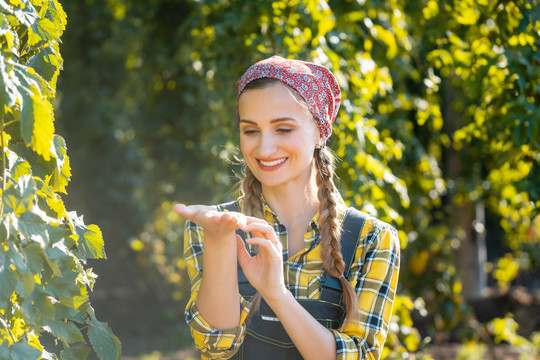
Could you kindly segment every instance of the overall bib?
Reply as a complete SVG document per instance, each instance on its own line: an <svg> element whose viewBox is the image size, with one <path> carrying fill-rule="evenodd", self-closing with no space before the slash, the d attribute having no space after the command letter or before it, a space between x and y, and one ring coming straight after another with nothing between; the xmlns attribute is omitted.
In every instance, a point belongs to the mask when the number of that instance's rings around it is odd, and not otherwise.
<svg viewBox="0 0 540 360"><path fill-rule="evenodd" d="M247 333L243 342L238 351L231 359L238 360L271 360L282 359L291 360L302 359L301 355L272 310L262 298L259 312L253 315L247 325ZM344 321L346 311L343 303L341 282L324 271L320 282L321 290L319 299L296 299L319 323L329 329L338 329ZM341 251L345 265L345 278L348 279L350 275L350 269L359 240L359 236L364 224L366 214L349 207L342 225L341 246ZM239 292L248 301L256 292L243 273L242 269L238 265L238 276ZM237 201L217 206L219 210L239 211ZM245 234L238 229L237 233L245 240Z"/></svg>

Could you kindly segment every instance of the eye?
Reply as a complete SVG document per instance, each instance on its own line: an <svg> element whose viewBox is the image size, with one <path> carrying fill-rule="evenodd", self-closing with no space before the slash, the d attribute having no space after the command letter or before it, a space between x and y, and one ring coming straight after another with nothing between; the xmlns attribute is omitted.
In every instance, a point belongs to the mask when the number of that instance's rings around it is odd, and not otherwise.
<svg viewBox="0 0 540 360"><path fill-rule="evenodd" d="M242 134L247 135L251 135L257 133L258 131L254 129L245 129L241 130Z"/></svg>
<svg viewBox="0 0 540 360"><path fill-rule="evenodd" d="M289 133L293 130L290 128L279 128L278 127L277 132L282 133Z"/></svg>

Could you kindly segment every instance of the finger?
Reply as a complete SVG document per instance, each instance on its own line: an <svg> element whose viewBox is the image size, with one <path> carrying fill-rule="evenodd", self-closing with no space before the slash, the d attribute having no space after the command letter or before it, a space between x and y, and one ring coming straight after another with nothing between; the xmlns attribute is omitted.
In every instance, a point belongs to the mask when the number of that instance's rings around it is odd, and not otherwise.
<svg viewBox="0 0 540 360"><path fill-rule="evenodd" d="M255 231L255 230L251 232L255 235L255 237L265 238L262 233L258 232L260 231Z"/></svg>
<svg viewBox="0 0 540 360"><path fill-rule="evenodd" d="M246 218L246 224L257 223L267 224L267 222L263 219L251 216L245 216Z"/></svg>
<svg viewBox="0 0 540 360"><path fill-rule="evenodd" d="M243 227L247 225L247 217L243 213L235 212L230 212L234 217L235 218L235 222L234 224L239 228Z"/></svg>
<svg viewBox="0 0 540 360"><path fill-rule="evenodd" d="M219 221L222 223L226 224L226 225L238 228L244 227L246 224L246 217L244 214L236 212L221 212L217 214L219 217Z"/></svg>
<svg viewBox="0 0 540 360"><path fill-rule="evenodd" d="M281 244L276 240L274 241L263 238L257 237L252 237L254 238L247 239L246 242L251 245L258 245L261 250L261 251L281 253Z"/></svg>
<svg viewBox="0 0 540 360"><path fill-rule="evenodd" d="M228 212L222 212L224 213L213 214L211 215L215 215L217 221L223 224L230 225L235 225L236 221L236 217L232 214Z"/></svg>
<svg viewBox="0 0 540 360"><path fill-rule="evenodd" d="M240 228L242 229L241 230L245 232L257 232L262 235L261 237L272 240L277 239L277 237L273 228L273 227L265 223L252 223Z"/></svg>

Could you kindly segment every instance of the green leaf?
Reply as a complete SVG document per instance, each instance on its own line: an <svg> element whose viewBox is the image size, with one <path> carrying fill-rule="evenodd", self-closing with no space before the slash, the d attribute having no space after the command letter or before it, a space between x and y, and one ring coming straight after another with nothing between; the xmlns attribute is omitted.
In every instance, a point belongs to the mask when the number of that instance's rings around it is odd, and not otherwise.
<svg viewBox="0 0 540 360"><path fill-rule="evenodd" d="M0 55L0 105L3 109L4 104L9 107L13 107L15 105L17 97L17 92L12 80L9 79L7 67L3 56L1 52Z"/></svg>
<svg viewBox="0 0 540 360"><path fill-rule="evenodd" d="M55 310L55 316L56 320L65 319L71 320L82 324L86 321L86 308L80 308L76 309L72 307L63 304L59 302L54 304Z"/></svg>
<svg viewBox="0 0 540 360"><path fill-rule="evenodd" d="M43 157L46 161L50 161L50 148L54 133L54 126L53 109L51 104L48 100L44 99L37 95L28 96L26 93L23 93L23 105L21 115L21 127L22 135L26 143L31 145L34 150Z"/></svg>
<svg viewBox="0 0 540 360"><path fill-rule="evenodd" d="M8 157L9 169L12 179L16 181L18 180L20 176L25 175L31 175L31 167L29 163L24 158L18 157L16 153L12 151L8 151Z"/></svg>
<svg viewBox="0 0 540 360"><path fill-rule="evenodd" d="M106 323L98 321L94 316L92 319L87 321L89 325L88 336L91 344L98 356L102 360L114 360L119 359L121 352L121 344L118 338L113 333Z"/></svg>
<svg viewBox="0 0 540 360"><path fill-rule="evenodd" d="M63 274L58 264L53 260L49 258L50 256L50 249L46 249L44 259L49 268L52 272L54 276L58 277L62 277Z"/></svg>
<svg viewBox="0 0 540 360"><path fill-rule="evenodd" d="M40 7L38 14L39 17L42 18L44 17L47 10L49 0L30 0L33 5L36 6Z"/></svg>
<svg viewBox="0 0 540 360"><path fill-rule="evenodd" d="M43 266L44 250L39 244L35 243L31 243L23 247L23 253L25 254L26 258L27 265L31 272L35 274L41 274L42 268Z"/></svg>
<svg viewBox="0 0 540 360"><path fill-rule="evenodd" d="M38 44L41 41L45 41L45 42L57 40L59 36L58 30L53 22L47 18L41 18L34 22L29 29L28 44L31 46Z"/></svg>
<svg viewBox="0 0 540 360"><path fill-rule="evenodd" d="M29 269L27 267L23 256L19 250L12 241L9 241L7 254L11 260L11 264L15 267L16 271L20 273L25 273L25 274L29 272Z"/></svg>
<svg viewBox="0 0 540 360"><path fill-rule="evenodd" d="M14 212L17 216L31 209L33 204L33 200L36 193L36 184L31 175L25 175L18 178L17 184L11 184L6 190L3 195L2 200L4 202L5 208L8 212Z"/></svg>
<svg viewBox="0 0 540 360"><path fill-rule="evenodd" d="M8 60L8 64L12 65L13 69L9 74L19 93L29 95L27 96L39 95L42 97L54 97L54 92L46 80L40 77L33 68Z"/></svg>
<svg viewBox="0 0 540 360"><path fill-rule="evenodd" d="M35 360L39 359L41 355L41 351L33 347L26 342L20 341L9 346L7 354L6 359L15 360ZM6 354L4 347L0 348L0 355ZM6 342L3 343L7 345Z"/></svg>
<svg viewBox="0 0 540 360"><path fill-rule="evenodd" d="M39 17L34 7L27 1L25 1L24 7L18 9L14 9L14 13L16 17L20 22L22 24L29 28L34 24ZM16 6L18 5L13 4Z"/></svg>
<svg viewBox="0 0 540 360"><path fill-rule="evenodd" d="M56 160L56 170L53 175L49 184L53 189L55 191L66 193L66 190L65 190L71 176L71 171L69 159L67 155L67 150L65 140L60 136L55 134L51 148L51 153Z"/></svg>
<svg viewBox="0 0 540 360"><path fill-rule="evenodd" d="M21 214L16 224L16 228L20 233L23 238L32 241L39 243L45 249L50 243L49 229L51 229L51 227L47 222L43 220L41 212L37 212L37 206L35 210L33 207L32 211L28 211Z"/></svg>
<svg viewBox="0 0 540 360"><path fill-rule="evenodd" d="M36 288L36 289L27 300L23 303L23 310L25 310L25 313L30 313L38 315L41 318L51 319L51 320L55 319L55 307L49 295L40 288Z"/></svg>
<svg viewBox="0 0 540 360"><path fill-rule="evenodd" d="M57 31L59 35L64 31L67 23L67 18L66 14L58 0L49 0L46 18L50 19L56 25Z"/></svg>
<svg viewBox="0 0 540 360"><path fill-rule="evenodd" d="M56 42L52 42L48 47L42 48L34 55L31 57L27 63L28 66L33 68L42 78L49 82L52 89L56 89L56 79L59 73L63 61L61 57L58 49L58 45Z"/></svg>
<svg viewBox="0 0 540 360"><path fill-rule="evenodd" d="M70 347L65 347L60 353L60 360L79 360L86 359L89 353L90 353L90 349L86 346L82 347L78 347L72 346Z"/></svg>
<svg viewBox="0 0 540 360"><path fill-rule="evenodd" d="M27 274L23 274L22 277L22 281L19 282L19 285L21 285L21 288L17 287L17 291L24 297L28 297L33 291L35 287L36 283L35 279L34 274L29 273Z"/></svg>
<svg viewBox="0 0 540 360"><path fill-rule="evenodd" d="M9 17L3 16L0 19L0 34L3 38L4 42L3 47L5 52L8 57L14 55L12 56L18 57L19 51L18 51L20 44L19 38L18 34L10 23ZM5 51L5 50L9 50L9 52Z"/></svg>
<svg viewBox="0 0 540 360"><path fill-rule="evenodd" d="M84 338L82 334L75 324L69 321L54 320L48 319L44 319L43 323L44 325L44 329L55 336L59 338L68 346L72 343L81 342L85 342Z"/></svg>
<svg viewBox="0 0 540 360"><path fill-rule="evenodd" d="M73 274L73 257L65 247L58 243L57 243L52 247L45 249L46 259L47 263L53 269L55 277L66 278L70 279L66 285L71 285L75 286L75 282L76 281L71 281L71 277L74 280L75 276ZM70 296L73 292L62 292L61 294L66 296ZM62 266L69 268L69 272L66 268L63 272L60 268L64 267ZM60 293L55 293L54 296L57 297L61 296ZM57 286L57 291L61 288ZM54 270L55 267L58 271Z"/></svg>
<svg viewBox="0 0 540 360"><path fill-rule="evenodd" d="M88 303L89 301L88 297L85 293L85 295L77 295L63 296L58 299L62 302L61 303L67 306L76 310L79 309L84 309L84 305Z"/></svg>
<svg viewBox="0 0 540 360"><path fill-rule="evenodd" d="M78 248L84 253L87 258L96 259L105 258L106 260L106 255L104 249L104 243L101 231L97 225L89 224L83 232L78 232L79 237L78 242Z"/></svg>
<svg viewBox="0 0 540 360"><path fill-rule="evenodd" d="M9 299L11 296L17 284L18 280L17 274L15 272L11 267L11 259L9 255L9 252L5 251L4 246L0 246L0 298Z"/></svg>
<svg viewBox="0 0 540 360"><path fill-rule="evenodd" d="M46 201L49 208L56 213L56 217L60 220L64 217L66 213L66 209L61 197L57 194L53 194L55 195L51 197L48 197ZM68 247L70 247L69 244Z"/></svg>
<svg viewBox="0 0 540 360"><path fill-rule="evenodd" d="M13 66L13 70L9 73L12 85L9 89L15 99L18 99L21 104L21 130L22 136L26 144L30 144L35 151L48 161L50 158L50 149L54 134L53 113L52 105L46 98L55 95L47 82L35 73L33 69L17 63L7 62Z"/></svg>
<svg viewBox="0 0 540 360"><path fill-rule="evenodd" d="M74 233L78 236L77 243L78 250L87 258L95 259L106 258L106 255L104 249L104 243L101 231L98 226L93 224L86 226L83 221L83 217L78 217L75 212L69 212L68 216L70 220L70 225L72 226Z"/></svg>
<svg viewBox="0 0 540 360"><path fill-rule="evenodd" d="M9 221L9 217L4 217L0 222L0 243L4 243L9 237L9 228L10 226Z"/></svg>

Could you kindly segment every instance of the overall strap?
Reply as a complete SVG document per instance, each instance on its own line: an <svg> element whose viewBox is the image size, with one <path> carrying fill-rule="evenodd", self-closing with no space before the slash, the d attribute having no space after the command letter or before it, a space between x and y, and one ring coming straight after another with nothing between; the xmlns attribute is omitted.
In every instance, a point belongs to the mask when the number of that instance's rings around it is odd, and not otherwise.
<svg viewBox="0 0 540 360"><path fill-rule="evenodd" d="M345 263L345 272L344 277L348 280L350 276L351 267L356 251L356 249L360 240L360 235L364 225L367 214L351 207L348 212L344 220L341 238L341 251L343 259Z"/></svg>
<svg viewBox="0 0 540 360"><path fill-rule="evenodd" d="M345 216L342 227L342 232L340 244L341 246L341 252L345 265L344 277L349 280L352 263L360 240L360 234L364 225L367 214L350 207ZM332 290L342 293L342 286L339 279L329 275L325 270L321 282L321 289L320 300L330 301L334 298Z"/></svg>

